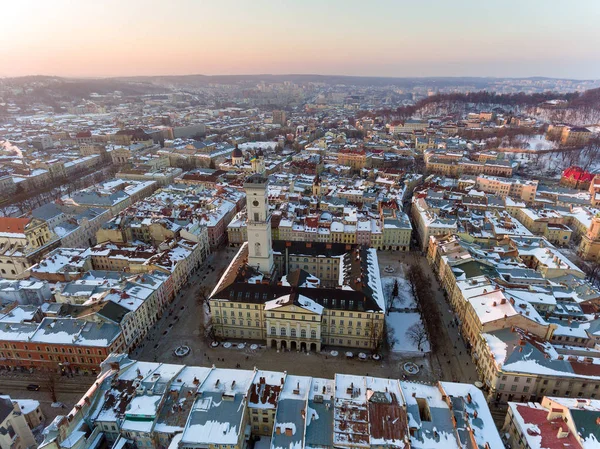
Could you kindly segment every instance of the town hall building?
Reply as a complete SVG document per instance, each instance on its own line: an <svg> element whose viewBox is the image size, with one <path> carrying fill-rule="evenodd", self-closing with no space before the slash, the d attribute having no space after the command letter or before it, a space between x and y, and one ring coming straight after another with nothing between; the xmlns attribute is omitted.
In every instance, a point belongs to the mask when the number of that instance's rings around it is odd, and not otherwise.
<svg viewBox="0 0 600 449"><path fill-rule="evenodd" d="M383 338L385 306L376 250L355 245L307 242L292 242L278 241L273 245L271 234L271 218L267 193L268 178L260 174L254 174L247 179L244 185L247 197L248 229L248 241L243 244L211 294L209 302L212 316L213 330L217 338L243 340L258 340L277 350L320 351L324 345L356 348L371 351L377 351Z"/></svg>

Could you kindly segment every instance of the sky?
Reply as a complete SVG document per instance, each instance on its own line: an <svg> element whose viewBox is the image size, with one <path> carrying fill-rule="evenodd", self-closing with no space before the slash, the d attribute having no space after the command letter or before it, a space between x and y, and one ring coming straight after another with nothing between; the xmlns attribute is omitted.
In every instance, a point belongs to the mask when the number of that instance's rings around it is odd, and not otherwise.
<svg viewBox="0 0 600 449"><path fill-rule="evenodd" d="M144 75L227 74L314 74L381 76L486 76L509 77L540 76L587 79L600 79L600 0L579 0L573 3L561 0L269 0L1 0L0 5L0 76L45 75L92 77Z"/></svg>

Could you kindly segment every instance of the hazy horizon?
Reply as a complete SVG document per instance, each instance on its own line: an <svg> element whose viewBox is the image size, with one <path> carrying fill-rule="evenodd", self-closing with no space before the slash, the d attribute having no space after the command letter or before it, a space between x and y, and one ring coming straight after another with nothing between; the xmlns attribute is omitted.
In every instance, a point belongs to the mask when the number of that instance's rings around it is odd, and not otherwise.
<svg viewBox="0 0 600 449"><path fill-rule="evenodd" d="M196 76L203 77L287 77L303 76L328 77L369 78L394 79L450 79L454 78L459 79L471 78L484 79L531 79L535 78L580 81L593 81L600 80L600 76L595 78L555 77L542 75L522 76L489 76L459 75L443 76L445 75L401 76L367 75L352 75L335 73L333 74L309 73L253 73L223 74L217 73L213 74L191 73L159 74L135 75L117 75L97 76L91 75L87 76L47 74L38 73L36 74L5 76L0 75L0 79L13 78L40 77L53 77L67 79L86 80L136 78L171 77L192 77Z"/></svg>
<svg viewBox="0 0 600 449"><path fill-rule="evenodd" d="M289 2L229 0L208 3L191 0L174 0L168 4L158 0L106 0L99 2L76 2L69 0L23 0L3 5L3 35L9 37L0 41L1 77L38 75L95 78L145 76L306 74L330 76L413 77L544 77L583 80L600 78L600 35L596 23L600 15L600 1L584 0L571 7L558 0L507 1L502 4L472 0L449 2L438 0L417 3L401 1L380 0L369 3L347 0Z"/></svg>

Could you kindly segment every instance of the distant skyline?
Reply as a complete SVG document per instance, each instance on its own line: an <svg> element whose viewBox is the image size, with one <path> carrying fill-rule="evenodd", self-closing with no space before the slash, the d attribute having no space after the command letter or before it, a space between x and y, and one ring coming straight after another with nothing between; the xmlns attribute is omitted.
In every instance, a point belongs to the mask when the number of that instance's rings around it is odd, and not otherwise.
<svg viewBox="0 0 600 449"><path fill-rule="evenodd" d="M418 2L401 0L346 1L330 0L223 0L215 1L193 0L78 0L5 0L0 8L3 29L0 41L0 76L46 75L93 77L148 75L170 75L307 74L398 77L460 76L521 77L541 76L559 78L600 79L600 30L597 25L600 15L600 0L581 0L572 4L557 0L508 0L501 2L474 0L423 0Z"/></svg>

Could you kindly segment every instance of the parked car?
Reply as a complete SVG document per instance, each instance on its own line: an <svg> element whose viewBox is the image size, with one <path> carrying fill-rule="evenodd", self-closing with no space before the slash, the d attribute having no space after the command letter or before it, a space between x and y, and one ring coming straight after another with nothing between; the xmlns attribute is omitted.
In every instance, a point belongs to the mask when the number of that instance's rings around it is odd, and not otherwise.
<svg viewBox="0 0 600 449"><path fill-rule="evenodd" d="M38 391L40 390L40 386L36 384L30 384L27 386L27 390L32 391Z"/></svg>

